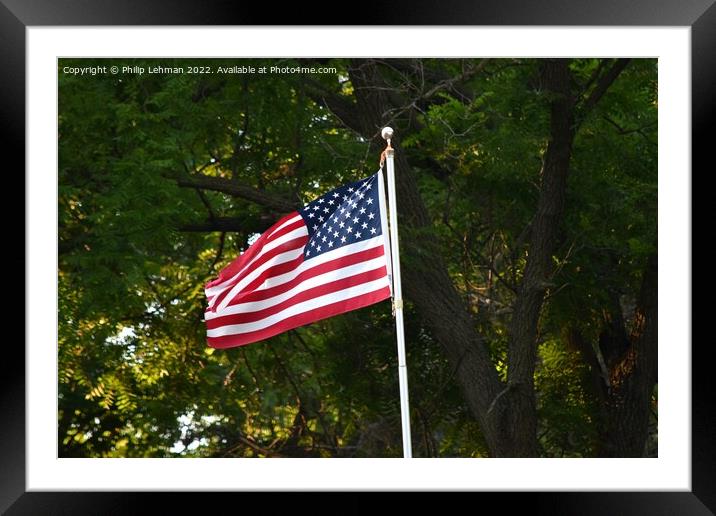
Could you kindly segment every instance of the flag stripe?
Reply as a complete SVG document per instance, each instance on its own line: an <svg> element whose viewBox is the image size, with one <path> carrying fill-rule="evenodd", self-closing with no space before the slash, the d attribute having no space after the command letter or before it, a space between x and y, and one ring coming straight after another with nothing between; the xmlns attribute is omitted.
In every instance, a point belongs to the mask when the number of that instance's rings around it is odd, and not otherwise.
<svg viewBox="0 0 716 516"><path fill-rule="evenodd" d="M239 271L228 280L219 285L209 288L208 293L215 296L237 282L249 271L259 265L266 262L270 257L274 256L283 251L295 248L294 241L303 237L307 237L308 233L304 224L301 221L286 228L284 232L275 239L265 245L261 251L253 258ZM291 227L295 224L301 224L296 228Z"/></svg>
<svg viewBox="0 0 716 516"><path fill-rule="evenodd" d="M305 234L288 242L284 242L279 246L258 258L237 277L237 282L230 288L226 288L220 293L216 297L213 301L214 306L218 305L218 309L223 309L233 296L245 289L246 287L255 283L256 278L260 276L264 271L268 271L275 266L302 257L305 245L309 238Z"/></svg>
<svg viewBox="0 0 716 516"><path fill-rule="evenodd" d="M231 313L235 306L239 304L259 301L272 298L293 289L305 281L309 281L317 276L366 262L372 262L384 264L383 251L380 247L375 247L354 254L338 258L311 268L303 268L302 266L310 262L305 262L299 266L301 272L291 280L271 287L265 287L272 280L280 276L270 278L264 282L262 286L235 298L229 304L222 312L227 312ZM216 312L207 311L207 319L219 316Z"/></svg>
<svg viewBox="0 0 716 516"><path fill-rule="evenodd" d="M227 315L225 310L220 316L206 321L207 328L211 330L226 326L230 328L240 324L261 321L292 306L296 306L305 301L335 293L356 286L366 284L386 277L387 273L384 262L378 268L340 278L319 283L313 285L307 284L301 285L301 290L288 293L283 299L269 300L265 302L249 303L237 306L236 308L246 308L241 313L237 312Z"/></svg>
<svg viewBox="0 0 716 516"><path fill-rule="evenodd" d="M248 262L263 249L263 245L269 241L269 231L262 234L246 251L242 253L230 264L220 271L218 278L208 283L205 287L208 289L215 286L220 286L230 280L230 278L242 270ZM297 216L296 212L288 215L276 223L277 226L282 226L288 221L293 219Z"/></svg>
<svg viewBox="0 0 716 516"><path fill-rule="evenodd" d="M285 228L289 225L294 224L297 222L304 222L301 216L295 212L294 213L295 215L279 225L277 228L270 232L268 237L270 241L277 233ZM286 219L287 217L283 218Z"/></svg>
<svg viewBox="0 0 716 516"><path fill-rule="evenodd" d="M292 280L304 271L331 261L364 251L382 246L382 237L376 237L345 246L344 248L325 253L308 261L303 261L296 269L290 272L284 271L287 274L275 275L265 283L265 288L270 288Z"/></svg>
<svg viewBox="0 0 716 516"><path fill-rule="evenodd" d="M215 295L229 285L237 281L239 275L252 265L260 257L283 243L299 236L308 234L300 215L289 219L267 237L262 236L245 252L240 257L240 259L226 267L221 273L219 280L210 283L206 289L208 294Z"/></svg>
<svg viewBox="0 0 716 516"><path fill-rule="evenodd" d="M238 313L261 310L290 298L296 294L311 288L375 269L385 265L385 260L382 254L373 260L364 260L359 263L346 261L339 259L319 267L305 271L305 277L296 278L293 282L284 284L276 288L247 293L241 301L228 306L223 310L215 312L210 310L205 313L205 320L207 321Z"/></svg>
<svg viewBox="0 0 716 516"><path fill-rule="evenodd" d="M263 319L247 323L227 325L207 330L208 337L218 337L230 334L246 333L261 330L278 323L287 318L339 302L347 301L355 297L359 297L364 294L385 289L389 292L387 275L376 280L364 283L294 304L277 313L271 315Z"/></svg>
<svg viewBox="0 0 716 516"><path fill-rule="evenodd" d="M244 345L267 339L284 332L301 326L373 304L390 297L390 290L387 286L381 289L349 299L335 302L308 312L304 312L295 316L289 317L276 324L265 329L241 334L236 334L207 338L209 345L215 348L227 348Z"/></svg>
<svg viewBox="0 0 716 516"><path fill-rule="evenodd" d="M344 248L329 252L307 261L300 255L292 254L294 259L280 263L270 268L265 269L248 284L243 287L242 292L234 296L229 296L230 302L227 306L243 302L245 297L250 295L255 291L260 291L272 288L293 281L304 272L313 268L318 267L335 260L346 260L335 263L331 268L348 265L354 263L350 257L357 254L364 259L374 258L384 251L379 249L383 246L382 237L376 237L364 241L348 245ZM212 311L213 302L208 311ZM324 272L330 269L324 268ZM227 309L224 306L221 310ZM346 257L346 252L350 253Z"/></svg>
<svg viewBox="0 0 716 516"><path fill-rule="evenodd" d="M392 297L392 253L390 249L390 237L386 234L384 240L385 255L387 259L387 272L390 279L391 295ZM379 209L382 227L385 228L384 233L387 233L388 225L388 218L386 206L384 202L379 202ZM378 177L379 199L385 199L385 192L382 169L378 173Z"/></svg>

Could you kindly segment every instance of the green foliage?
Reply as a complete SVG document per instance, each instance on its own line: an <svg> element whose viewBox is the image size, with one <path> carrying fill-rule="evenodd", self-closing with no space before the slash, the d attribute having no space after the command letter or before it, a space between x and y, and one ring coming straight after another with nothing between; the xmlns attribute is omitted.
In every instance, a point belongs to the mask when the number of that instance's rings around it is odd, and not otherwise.
<svg viewBox="0 0 716 516"><path fill-rule="evenodd" d="M246 75L132 74L86 76L59 75L59 343L59 455L75 457L399 456L402 449L393 320L387 302L311 325L244 348L213 350L205 345L203 285L247 246L247 239L276 220L279 214L237 197L180 187L177 181L198 173L256 187L294 202L304 202L344 182L374 172L376 159L368 144L309 94L315 87L333 91L347 102L354 102L345 60L330 60L339 73L313 76L261 74ZM487 342L500 378L507 379L507 325L527 254L525 235L538 198L541 162L549 137L549 99L540 86L538 59L490 60L480 72L463 81L473 96L445 87L418 108L411 124L396 121L432 222L448 271ZM561 344L560 333L571 324L594 337L609 293L634 299L645 257L656 247L656 60L635 60L581 124L574 145L563 234L554 260L557 273L540 321L541 343L536 377L541 452L546 456L587 456L595 454L594 408L584 387L585 365ZM408 302L406 318L414 448L418 456L487 456L487 447L474 417L469 414L452 370L426 324ZM278 60L116 60L116 66L272 65ZM238 217L244 223L228 233L187 231L186 226L221 217ZM466 60L423 60L424 72L456 77L462 73ZM572 61L575 89L587 83L600 62L589 59ZM89 60L61 59L58 67L97 64ZM405 229L403 243L422 237ZM386 76L399 83L404 77L388 70Z"/></svg>
<svg viewBox="0 0 716 516"><path fill-rule="evenodd" d="M538 368L535 374L536 390L538 397L540 429L538 427L538 443L544 456L571 457L589 456L596 453L597 437L594 425L591 424L597 408L593 405L583 387L587 375L586 366L580 357L564 348L560 340L544 342L539 348Z"/></svg>

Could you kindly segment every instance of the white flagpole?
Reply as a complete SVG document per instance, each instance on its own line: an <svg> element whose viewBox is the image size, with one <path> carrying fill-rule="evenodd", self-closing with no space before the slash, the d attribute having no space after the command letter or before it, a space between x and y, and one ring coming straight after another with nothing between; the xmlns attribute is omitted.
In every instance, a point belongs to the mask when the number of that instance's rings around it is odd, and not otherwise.
<svg viewBox="0 0 716 516"><path fill-rule="evenodd" d="M394 164L394 151L391 146L391 141L393 134L393 128L385 127L381 134L388 144L385 152L388 181L389 224L393 287L393 306L395 315L397 339L400 395L401 407L402 433L404 458L412 458L408 386L407 370L403 322L403 301L402 297L398 235L397 211Z"/></svg>

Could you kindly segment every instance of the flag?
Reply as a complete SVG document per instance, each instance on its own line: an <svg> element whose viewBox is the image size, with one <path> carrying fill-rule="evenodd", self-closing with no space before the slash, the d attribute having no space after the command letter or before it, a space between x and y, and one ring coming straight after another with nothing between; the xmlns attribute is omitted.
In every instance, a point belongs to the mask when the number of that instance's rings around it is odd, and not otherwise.
<svg viewBox="0 0 716 516"><path fill-rule="evenodd" d="M385 197L381 171L368 178L341 186L312 201L299 210L284 217L266 231L243 253L219 273L219 277L206 285L207 308L205 312L208 345L215 348L234 347L260 341L297 327L373 304L390 297L390 256Z"/></svg>

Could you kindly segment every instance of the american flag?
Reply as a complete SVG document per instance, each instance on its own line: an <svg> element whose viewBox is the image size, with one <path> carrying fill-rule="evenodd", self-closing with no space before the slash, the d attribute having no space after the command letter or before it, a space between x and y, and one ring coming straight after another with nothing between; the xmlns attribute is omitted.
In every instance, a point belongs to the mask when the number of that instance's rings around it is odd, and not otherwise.
<svg viewBox="0 0 716 516"><path fill-rule="evenodd" d="M243 253L219 273L219 277L207 284L205 290L208 306L205 312L208 345L215 348L227 348L257 342L294 328L369 305L390 297L390 255L382 171L372 176L337 188L307 204L299 211L287 215L266 231Z"/></svg>

